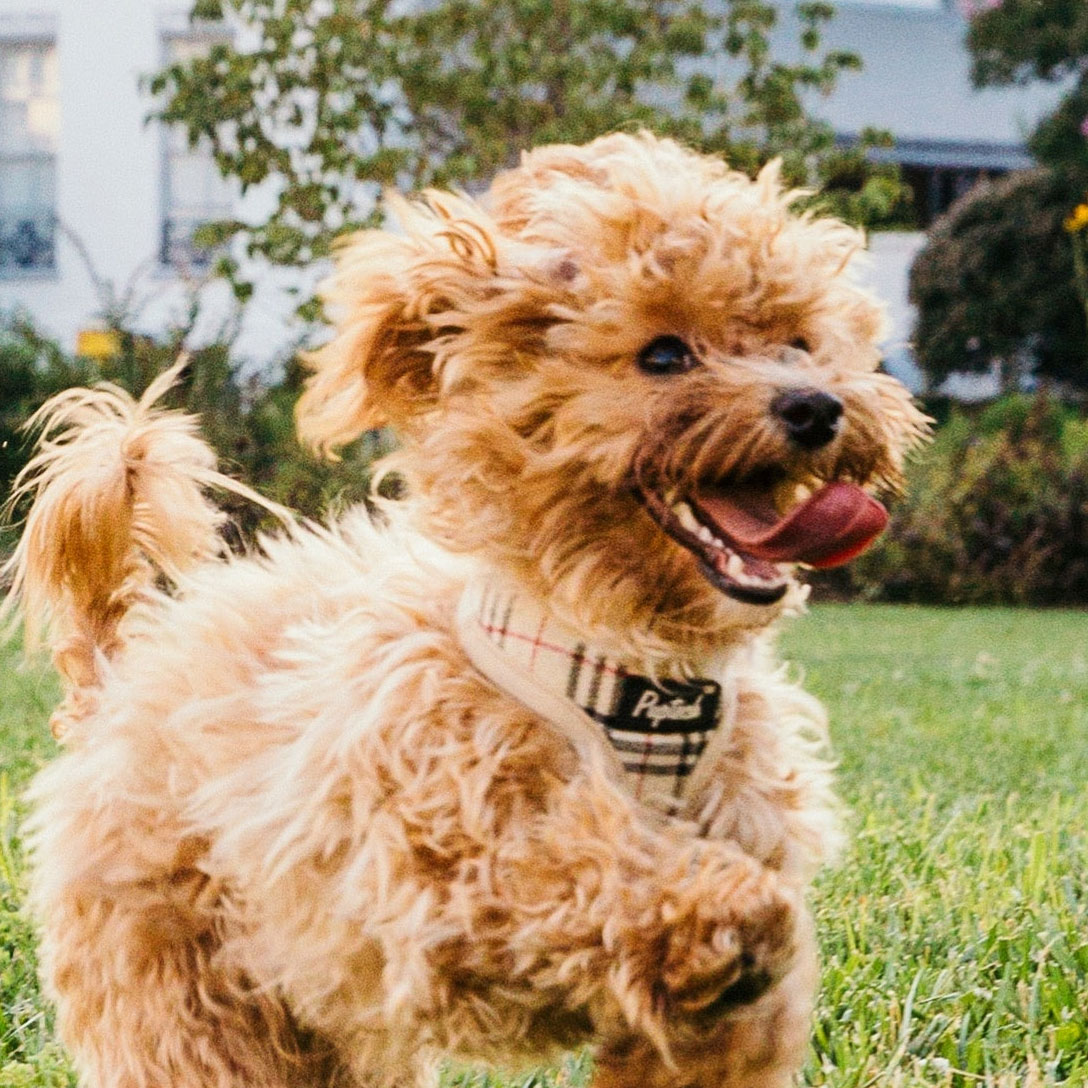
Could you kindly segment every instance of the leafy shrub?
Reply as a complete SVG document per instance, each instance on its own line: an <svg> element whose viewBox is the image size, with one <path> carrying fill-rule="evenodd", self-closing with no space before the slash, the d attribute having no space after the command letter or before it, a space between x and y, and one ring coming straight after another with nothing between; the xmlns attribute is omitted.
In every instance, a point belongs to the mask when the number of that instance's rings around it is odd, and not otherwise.
<svg viewBox="0 0 1088 1088"><path fill-rule="evenodd" d="M0 493L6 492L28 452L28 436L20 430L23 422L48 396L71 385L80 384L88 375L87 369L65 357L56 345L39 335L25 319L15 316L0 325Z"/></svg>
<svg viewBox="0 0 1088 1088"><path fill-rule="evenodd" d="M919 364L934 386L955 371L986 372L994 360L1002 365L1007 388L1015 388L1020 377L1030 372L1088 390L1088 349L1083 310L1075 290L1072 248L1062 223L1083 196L1083 189L1063 175L1045 168L1016 173L976 186L935 223L910 273L910 296L918 311L914 340Z"/></svg>
<svg viewBox="0 0 1088 1088"><path fill-rule="evenodd" d="M69 386L83 384L92 376L91 369L64 355L54 343L39 335L25 318L15 315L0 322L0 501L6 495L15 476L29 455L32 440L22 429L23 422L50 396ZM11 531L0 524L0 555L11 543Z"/></svg>
<svg viewBox="0 0 1088 1088"><path fill-rule="evenodd" d="M906 497L894 504L892 524L878 544L848 567L815 577L818 592L891 601L961 603L1088 604L1088 421L1048 396L1008 396L981 410L952 409L931 446L912 464ZM321 462L300 447L295 436L293 410L305 373L297 359L290 360L277 381L241 380L223 344L197 351L172 397L173 405L201 415L202 431L219 454L223 469L306 517L321 518L330 508L362 501L369 490L371 461L388 447L387 435L370 434L348 449L339 463ZM69 358L20 318L0 327L0 497L29 454L29 444L19 425L51 394L70 385L109 379L138 394L175 359L175 345L126 336L120 357L104 363ZM230 496L222 496L238 535L245 539L262 525L260 511ZM13 539L0 536L0 550Z"/></svg>
<svg viewBox="0 0 1088 1088"><path fill-rule="evenodd" d="M1088 604L1088 429L1084 421L1043 393L1035 397L1011 396L978 413L955 410L930 447L912 466L906 498L894 505L892 523L881 542L848 569L848 588L863 597L888 601L1054 605Z"/></svg>
<svg viewBox="0 0 1088 1088"><path fill-rule="evenodd" d="M301 389L303 370L297 359L290 360L276 381L244 380L230 360L227 344L215 344L192 353L190 363L168 401L174 407L200 415L203 434L218 453L224 471L252 485L263 494L310 518L318 518L331 506L361 501L369 488L371 460L389 443L385 435L369 435L344 451L340 462L320 461L300 446L295 436L293 406ZM50 395L70 386L110 380L137 396L176 359L178 344L129 335L122 336L119 356L103 361L67 357L56 344L41 336L25 319L15 316L0 322L0 503L8 493L15 476L30 455L34 439L21 428L27 419ZM233 496L220 497L242 536L249 536L263 524L260 511ZM14 540L11 529L0 531L0 552Z"/></svg>

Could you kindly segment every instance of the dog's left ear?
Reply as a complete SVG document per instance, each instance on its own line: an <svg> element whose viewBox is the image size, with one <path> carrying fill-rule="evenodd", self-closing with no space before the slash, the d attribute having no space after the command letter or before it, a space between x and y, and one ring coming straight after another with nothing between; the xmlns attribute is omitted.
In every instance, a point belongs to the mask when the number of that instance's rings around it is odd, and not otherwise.
<svg viewBox="0 0 1088 1088"><path fill-rule="evenodd" d="M441 390L436 357L444 340L466 328L475 313L502 289L499 265L500 231L483 210L470 199L431 191L422 202L410 202L394 195L387 197L387 206L395 215L404 233L376 230L350 235L340 246L336 270L321 294L338 327L331 341L304 358L313 373L297 407L299 437L326 454L373 428L389 424L400 428L437 405Z"/></svg>

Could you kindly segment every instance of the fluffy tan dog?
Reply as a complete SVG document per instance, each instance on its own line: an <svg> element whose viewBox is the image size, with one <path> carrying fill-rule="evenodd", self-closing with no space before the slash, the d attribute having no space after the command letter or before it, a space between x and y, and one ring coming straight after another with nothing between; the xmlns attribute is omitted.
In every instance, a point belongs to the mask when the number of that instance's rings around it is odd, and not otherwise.
<svg viewBox="0 0 1088 1088"><path fill-rule="evenodd" d="M801 597L793 570L845 561L878 534L886 515L864 487L894 484L924 422L899 384L877 371L879 311L847 274L861 237L839 222L793 214L771 166L754 181L665 140L614 135L581 147L542 147L497 180L482 201L437 193L395 206L404 233L366 232L346 241L328 294L339 332L311 361L315 372L299 409L302 435L326 450L389 423L402 441L386 467L402 476L409 498L387 505L378 527L360 510L329 530L292 527L253 558L222 558L205 487L224 483L189 419L153 407L169 377L137 405L115 390L72 391L45 408L43 446L18 486L37 499L8 572L32 633L47 627L69 694L55 721L67 748L32 787L33 904L42 925L44 972L84 1083L95 1088L398 1087L426 1082L440 1053L522 1067L586 1042L595 1047L597 1088L777 1088L790 1082L805 1045L816 971L802 888L837 841L819 706L782 678L762 633Z"/></svg>

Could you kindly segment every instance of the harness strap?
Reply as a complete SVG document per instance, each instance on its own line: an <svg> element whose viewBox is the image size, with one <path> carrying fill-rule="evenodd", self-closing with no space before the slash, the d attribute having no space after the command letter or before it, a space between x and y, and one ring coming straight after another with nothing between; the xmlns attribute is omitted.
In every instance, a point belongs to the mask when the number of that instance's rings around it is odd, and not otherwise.
<svg viewBox="0 0 1088 1088"><path fill-rule="evenodd" d="M599 652L526 595L493 587L479 580L468 584L456 612L455 629L460 645L474 666L491 682L557 728L567 738L584 761L597 763L616 781L624 784L635 797L670 814L681 809L695 779L704 780L716 750L727 742L735 710L735 691L714 680L643 676L636 665Z"/></svg>

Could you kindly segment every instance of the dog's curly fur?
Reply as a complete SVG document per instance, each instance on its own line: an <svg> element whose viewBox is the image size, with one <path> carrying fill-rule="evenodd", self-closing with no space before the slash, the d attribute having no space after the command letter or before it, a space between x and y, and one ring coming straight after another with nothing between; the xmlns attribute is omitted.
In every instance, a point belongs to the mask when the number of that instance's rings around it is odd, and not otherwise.
<svg viewBox="0 0 1088 1088"><path fill-rule="evenodd" d="M403 232L365 232L346 241L327 297L339 331L311 360L314 373L300 406L301 433L325 451L388 423L402 442L388 463L408 492L374 524L361 510L330 529L291 527L252 558L215 557L217 516L202 492L222 482L189 420L154 407L161 385L136 405L116 390L71 393L45 409L46 439L18 486L37 499L8 573L32 627L48 626L69 695L56 720L67 749L32 786L33 906L42 924L44 973L85 1084L94 1088L395 1087L424 1083L441 1053L513 1066L539 1062L582 1042L595 1045L597 1088L779 1088L789 1082L805 1046L816 969L802 888L838 839L818 704L783 678L762 632L801 596L795 585L780 603L743 604L708 583L689 550L664 534L631 487L637 465L668 489L755 478L773 468L780 503L830 479L892 486L925 424L898 383L877 371L880 310L849 278L860 235L838 222L793 212L772 165L753 180L664 139L618 135L531 152L480 200L440 193L394 204ZM593 643L657 676L718 663L736 707L718 766L674 818L639 803L603 762L579 758L567 737L473 669L454 634L454 612L466 580L499 575ZM832 392L845 406L839 433L817 450L790 441L769 407L777 392L804 387ZM644 345L665 334L683 338L699 361L681 374L648 375L635 364Z"/></svg>

